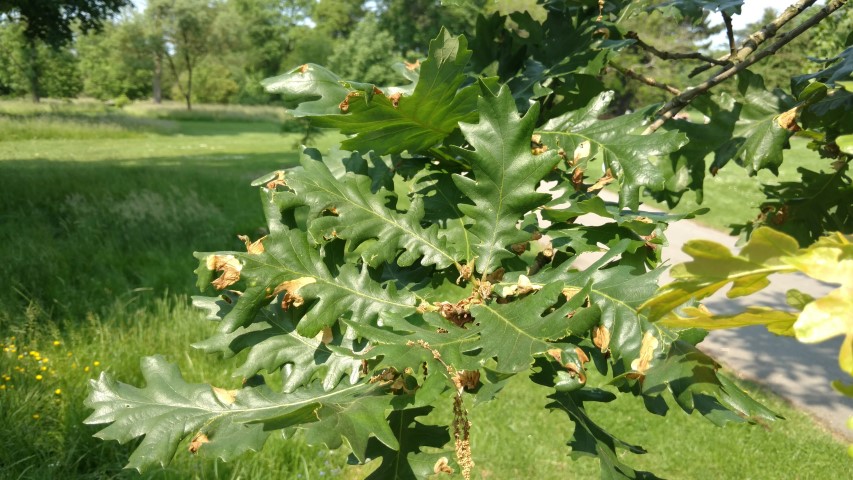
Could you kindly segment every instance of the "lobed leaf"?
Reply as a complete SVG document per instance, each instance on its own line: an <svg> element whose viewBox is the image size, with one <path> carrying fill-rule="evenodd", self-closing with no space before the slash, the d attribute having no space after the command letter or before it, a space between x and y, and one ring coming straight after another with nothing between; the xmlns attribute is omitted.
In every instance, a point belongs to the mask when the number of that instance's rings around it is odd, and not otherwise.
<svg viewBox="0 0 853 480"><path fill-rule="evenodd" d="M84 404L95 411L84 421L88 424L112 423L95 435L100 438L124 443L140 436L144 438L129 459L128 467L144 472L158 465L163 466L168 464L183 439L192 438L198 442L194 447L201 453L209 452L227 460L247 451L260 449L272 429L321 422L326 429L326 438L336 438L339 444L342 435L353 445L356 455L363 455L364 449L357 450L371 434L395 449L399 445L384 420L388 401L379 385L362 383L325 392L315 386L290 394L276 394L263 385L232 390L218 389L205 384L190 384L183 379L176 365L168 363L162 356L144 358L140 364L147 386L139 388L117 382L105 373L90 382L90 393ZM346 429L334 424L343 420L357 423L359 427ZM346 411L359 409L363 414L354 418L347 417Z"/></svg>
<svg viewBox="0 0 853 480"><path fill-rule="evenodd" d="M547 152L535 156L531 151L530 143L539 107L533 106L524 117L519 117L511 93L503 86L495 96L484 86L484 96L477 102L481 120L476 124L462 124L462 132L474 150L457 148L453 150L470 164L473 177L454 174L453 179L458 188L471 200L472 204L460 204L459 209L473 222L467 230L474 238L471 245L472 252L476 257L476 270L485 275L499 266L501 260L514 256L505 247L527 239L527 235L517 229L516 224L524 215L547 202L551 196L536 191L538 184L556 165L559 159L555 152Z"/></svg>

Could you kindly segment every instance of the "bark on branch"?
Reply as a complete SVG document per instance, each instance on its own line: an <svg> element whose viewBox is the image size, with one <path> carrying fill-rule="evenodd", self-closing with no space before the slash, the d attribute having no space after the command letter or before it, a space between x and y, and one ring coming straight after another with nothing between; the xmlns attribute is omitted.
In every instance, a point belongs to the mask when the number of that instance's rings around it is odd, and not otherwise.
<svg viewBox="0 0 853 480"><path fill-rule="evenodd" d="M774 36L785 25L815 3L818 0L799 0L785 9L778 17L747 38L741 45L735 54L731 53L717 60L724 60L727 67L731 65L731 59L737 61L741 61L757 49L763 43ZM713 67L710 65L703 65L695 69L687 75L691 78Z"/></svg>
<svg viewBox="0 0 853 480"><path fill-rule="evenodd" d="M621 66L612 61L608 61L608 65L615 70L626 77L633 79L650 86L664 90L674 95L680 95L682 92L676 88L663 82L658 81L651 77L638 73L632 69Z"/></svg>
<svg viewBox="0 0 853 480"><path fill-rule="evenodd" d="M740 61L698 85L688 89L665 104L658 112L659 117L642 133L646 134L653 133L695 99L712 88L766 57L775 54L778 50L846 4L848 0L834 0L829 2L815 14L798 26L781 36L771 45L753 55L750 55L770 36L764 36L765 29L754 34L750 38L738 52L737 57ZM785 10L787 11L799 4L815 2L801 1Z"/></svg>
<svg viewBox="0 0 853 480"><path fill-rule="evenodd" d="M636 32L631 31L624 35L628 38L635 40L636 45L642 49L647 51L660 58L666 60L672 60L691 59L698 60L716 65L724 66L728 63L723 60L719 60L702 54L698 52L690 52L686 53L663 51L656 48L642 41Z"/></svg>

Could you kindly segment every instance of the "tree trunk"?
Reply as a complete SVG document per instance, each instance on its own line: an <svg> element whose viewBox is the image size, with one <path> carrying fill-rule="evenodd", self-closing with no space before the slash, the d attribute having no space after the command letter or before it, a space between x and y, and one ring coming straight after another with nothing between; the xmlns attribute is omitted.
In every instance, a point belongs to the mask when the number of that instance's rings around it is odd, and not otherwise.
<svg viewBox="0 0 853 480"><path fill-rule="evenodd" d="M188 67L187 71L188 73L188 78L187 87L185 95L187 107L187 111L191 111L191 102L192 80L192 74L193 72L191 67Z"/></svg>
<svg viewBox="0 0 853 480"><path fill-rule="evenodd" d="M156 104L161 104L162 100L162 87L161 83L162 79L162 52L157 51L154 56L154 64L152 84L152 92L153 102Z"/></svg>
<svg viewBox="0 0 853 480"><path fill-rule="evenodd" d="M31 98L34 103L40 103L40 87L38 65L38 57L35 39L27 39L27 76L30 84Z"/></svg>

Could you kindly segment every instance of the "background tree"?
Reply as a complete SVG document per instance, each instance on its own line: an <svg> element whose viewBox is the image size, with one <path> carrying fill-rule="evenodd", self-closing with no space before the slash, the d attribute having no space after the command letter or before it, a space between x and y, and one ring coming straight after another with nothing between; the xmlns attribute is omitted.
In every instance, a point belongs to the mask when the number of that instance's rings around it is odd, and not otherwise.
<svg viewBox="0 0 853 480"><path fill-rule="evenodd" d="M150 21L154 27L154 31L162 34L161 40L155 42L174 77L177 90L185 102L189 111L192 107L193 74L197 65L211 50L215 43L212 38L214 18L221 3L202 0L151 0L146 11Z"/></svg>
<svg viewBox="0 0 853 480"><path fill-rule="evenodd" d="M347 39L335 43L333 51L327 62L330 68L339 73L344 78L370 82L380 85L386 85L393 81L398 81L402 80L395 75L392 66L402 61L402 57L395 41L391 34L381 28L374 14L367 14L358 24Z"/></svg>
<svg viewBox="0 0 853 480"><path fill-rule="evenodd" d="M6 20L24 25L23 34L26 41L26 72L33 101L38 102L40 98L40 77L41 73L38 62L38 41L44 42L54 50L70 41L73 33L72 24L76 24L83 32L99 29L104 20L130 4L130 0L3 0L0 4L0 12Z"/></svg>
<svg viewBox="0 0 853 480"><path fill-rule="evenodd" d="M154 61L151 53L152 49L143 16L139 12L120 17L117 21L105 24L102 32L82 34L77 37L75 47L79 61L79 69L83 77L83 94L103 100L111 99L124 95L131 99L141 99L151 95L152 75L154 68Z"/></svg>

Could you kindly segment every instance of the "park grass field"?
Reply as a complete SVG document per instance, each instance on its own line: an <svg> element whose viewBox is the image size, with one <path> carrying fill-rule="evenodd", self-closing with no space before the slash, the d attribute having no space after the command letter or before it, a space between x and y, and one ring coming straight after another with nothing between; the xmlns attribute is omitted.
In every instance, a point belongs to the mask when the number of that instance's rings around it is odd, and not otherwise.
<svg viewBox="0 0 853 480"><path fill-rule="evenodd" d="M0 478L141 478L135 471L122 470L133 447L91 438L100 427L80 425L88 413L83 404L87 381L104 369L125 383L140 385L139 357L159 353L180 365L186 379L234 389L240 381L228 376L230 362L239 363L240 357L223 362L195 351L188 345L206 337L213 327L189 305L189 296L196 293L192 251L239 249L238 233L255 237L263 223L258 193L248 182L266 172L295 164L300 133L280 133L288 121L280 109L239 107L201 107L188 114L173 107L129 106L125 111L96 104L81 105L0 103L0 239L2 246L0 305ZM843 445L783 401L751 384L746 387L787 419L770 425L718 428L703 419L672 412L663 420L646 413L640 401L624 397L602 408L591 407L592 416L625 440L645 446L650 453L625 460L631 465L670 478L847 478L852 467ZM544 412L546 390L515 380L495 401L471 410L476 478L599 478L597 460L571 461L566 443L573 428L567 418ZM361 478L370 465L361 470L345 466L346 455L273 434L264 451L229 463L189 455L183 447L169 468L147 474L144 478L215 478L288 479ZM449 422L451 405L432 414L435 422ZM705 197L733 196L710 183ZM319 137L321 151L336 139ZM788 163L792 170L806 160Z"/></svg>

